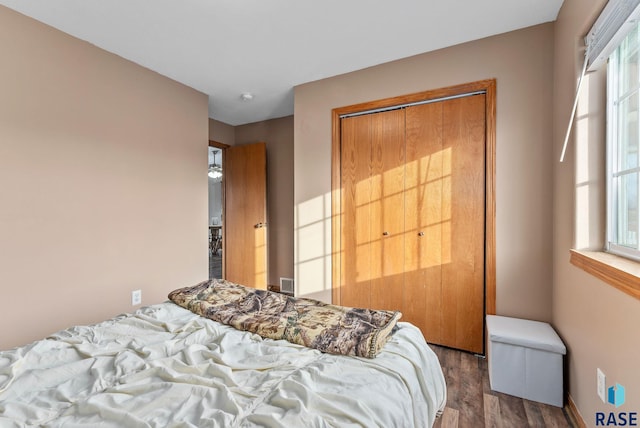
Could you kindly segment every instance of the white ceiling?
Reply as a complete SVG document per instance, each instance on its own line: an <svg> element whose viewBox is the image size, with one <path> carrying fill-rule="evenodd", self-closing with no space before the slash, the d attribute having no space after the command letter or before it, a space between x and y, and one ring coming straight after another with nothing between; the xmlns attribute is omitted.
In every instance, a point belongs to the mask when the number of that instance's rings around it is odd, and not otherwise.
<svg viewBox="0 0 640 428"><path fill-rule="evenodd" d="M2 4L196 89L209 95L209 116L233 126L293 114L293 86L488 36L555 20L563 0L320 0L0 0ZM255 95L252 101L242 101L239 96L246 91Z"/></svg>

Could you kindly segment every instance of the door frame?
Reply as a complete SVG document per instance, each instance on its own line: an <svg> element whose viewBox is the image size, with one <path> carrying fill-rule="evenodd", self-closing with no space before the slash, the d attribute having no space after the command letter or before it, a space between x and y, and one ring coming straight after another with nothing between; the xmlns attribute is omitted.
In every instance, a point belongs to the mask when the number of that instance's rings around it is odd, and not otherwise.
<svg viewBox="0 0 640 428"><path fill-rule="evenodd" d="M226 149L232 146L212 140L209 140L208 147L213 147L221 149L222 159L223 174L221 184L221 195L222 213L222 217L221 222L223 231L226 227L226 223L225 225L227 215L226 211L225 196L225 179L224 170L226 163ZM225 238L226 234L224 232L222 235L222 249L223 247L222 256L222 279L224 279L226 274L225 261L225 251L226 245Z"/></svg>
<svg viewBox="0 0 640 428"><path fill-rule="evenodd" d="M480 91L486 91L486 105L485 116L486 120L485 155L486 166L485 171L485 314L494 315L496 311L496 261L495 214L496 210L495 199L496 139L496 79L489 79L469 83L416 93L357 104L333 109L332 114L332 170L331 174L332 228L331 232L332 240L332 302L337 305L341 305L341 253L342 249L341 240L341 215L342 211L341 176L342 165L341 160L341 115L357 113L371 110L387 108L412 103L460 95Z"/></svg>

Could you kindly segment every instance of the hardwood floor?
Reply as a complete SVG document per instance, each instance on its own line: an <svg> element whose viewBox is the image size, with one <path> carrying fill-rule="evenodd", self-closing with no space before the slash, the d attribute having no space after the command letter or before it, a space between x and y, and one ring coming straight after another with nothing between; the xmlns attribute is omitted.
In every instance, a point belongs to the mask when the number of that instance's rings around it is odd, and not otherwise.
<svg viewBox="0 0 640 428"><path fill-rule="evenodd" d="M439 358L446 380L448 390L446 407L441 417L435 422L434 427L438 428L497 427L509 428L532 427L575 427L567 410L567 405L564 409L527 400L490 390L488 367L486 359L472 354L434 345L430 345Z"/></svg>

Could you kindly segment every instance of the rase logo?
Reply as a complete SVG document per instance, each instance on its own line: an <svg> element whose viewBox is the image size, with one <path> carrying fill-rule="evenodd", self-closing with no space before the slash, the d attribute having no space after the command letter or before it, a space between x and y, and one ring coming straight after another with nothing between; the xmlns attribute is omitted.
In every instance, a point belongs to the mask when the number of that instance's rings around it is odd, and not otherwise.
<svg viewBox="0 0 640 428"><path fill-rule="evenodd" d="M617 382L615 386L616 387L612 386L608 388L608 403L613 404L617 408L623 404L625 400L625 388Z"/></svg>
<svg viewBox="0 0 640 428"><path fill-rule="evenodd" d="M637 412L614 412L596 412L596 426L638 426L638 419ZM624 404L625 400L625 388L621 384L617 383L615 385L608 388L607 393L607 402L617 408Z"/></svg>

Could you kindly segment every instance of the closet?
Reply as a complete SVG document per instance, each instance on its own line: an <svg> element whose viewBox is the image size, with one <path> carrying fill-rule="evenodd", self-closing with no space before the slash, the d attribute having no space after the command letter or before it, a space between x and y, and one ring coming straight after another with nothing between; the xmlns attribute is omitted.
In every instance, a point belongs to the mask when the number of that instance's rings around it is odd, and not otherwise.
<svg viewBox="0 0 640 428"><path fill-rule="evenodd" d="M334 280L340 281L334 292L340 305L402 311L403 319L419 327L429 342L477 353L484 352L486 213L486 93L481 91L388 109L339 117L339 144L339 172L333 174L340 184L338 194L340 210L333 238L338 240L334 265Z"/></svg>

